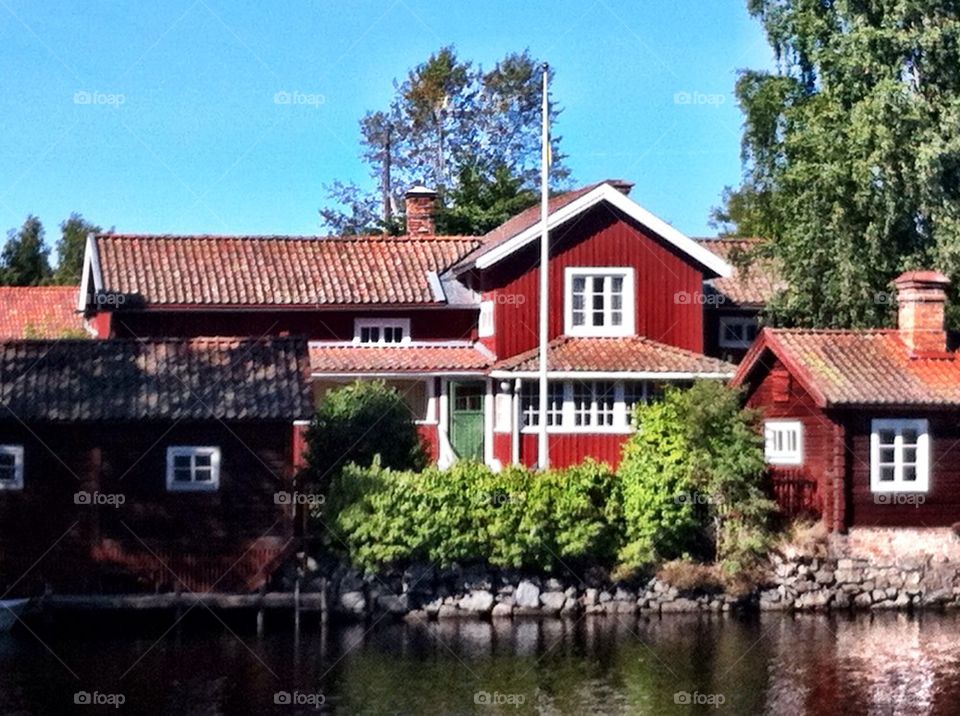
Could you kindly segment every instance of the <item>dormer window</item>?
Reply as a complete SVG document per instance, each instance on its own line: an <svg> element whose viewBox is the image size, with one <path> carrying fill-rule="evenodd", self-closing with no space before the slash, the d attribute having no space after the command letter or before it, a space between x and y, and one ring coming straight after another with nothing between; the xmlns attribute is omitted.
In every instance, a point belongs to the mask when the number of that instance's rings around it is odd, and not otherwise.
<svg viewBox="0 0 960 716"><path fill-rule="evenodd" d="M634 335L634 272L632 268L618 267L614 268L567 268L565 274L565 334L577 336L621 336Z"/></svg>
<svg viewBox="0 0 960 716"><path fill-rule="evenodd" d="M354 343L377 345L399 344L409 342L410 338L410 319L365 318L355 320Z"/></svg>

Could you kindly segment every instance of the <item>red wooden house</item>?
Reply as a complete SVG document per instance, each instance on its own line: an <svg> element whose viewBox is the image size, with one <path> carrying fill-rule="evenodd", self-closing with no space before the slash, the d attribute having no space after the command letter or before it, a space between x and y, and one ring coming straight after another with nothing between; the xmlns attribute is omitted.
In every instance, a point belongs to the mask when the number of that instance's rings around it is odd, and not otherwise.
<svg viewBox="0 0 960 716"><path fill-rule="evenodd" d="M765 329L740 365L732 383L746 388L748 404L764 411L767 459L772 468L775 492L787 512L814 511L833 532L865 527L945 527L960 521L960 361L955 350L948 349L944 320L946 277L936 272L910 272L898 277L899 328L891 330L807 330Z"/></svg>
<svg viewBox="0 0 960 716"><path fill-rule="evenodd" d="M293 477L298 449L295 422L309 417L312 410L307 349L303 339L177 339L39 340L0 342L0 591L35 595L48 586L59 592L248 591L262 586L274 567L292 549L294 533Z"/></svg>
<svg viewBox="0 0 960 716"><path fill-rule="evenodd" d="M536 464L537 389L534 352L537 345L539 207L521 213L483 237L437 236L433 224L435 194L420 187L407 194L408 235L397 237L252 237L101 235L89 238L79 304L103 337L234 335L300 335L308 337L314 395L353 379L383 378L402 390L434 456L442 465L467 456L497 466L513 462ZM640 207L627 196L631 185L609 180L554 197L550 203L550 414L551 464L564 465L592 456L616 463L621 442L630 431L631 406L657 392L665 383L684 383L700 377L730 378L735 366L704 356L703 282L731 274L727 262Z"/></svg>

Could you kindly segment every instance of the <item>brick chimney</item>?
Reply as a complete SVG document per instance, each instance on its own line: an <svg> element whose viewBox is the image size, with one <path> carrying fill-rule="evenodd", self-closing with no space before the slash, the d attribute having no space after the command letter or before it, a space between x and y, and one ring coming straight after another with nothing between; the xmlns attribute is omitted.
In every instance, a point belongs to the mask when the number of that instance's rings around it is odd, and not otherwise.
<svg viewBox="0 0 960 716"><path fill-rule="evenodd" d="M900 337L913 354L924 353L944 353L946 349L946 335L944 319L946 296L946 288L950 282L948 278L938 271L911 271L902 274L893 282L897 290L898 314L898 325Z"/></svg>
<svg viewBox="0 0 960 716"><path fill-rule="evenodd" d="M411 236L431 236L435 234L435 216L437 196L437 192L419 184L411 189L405 194L406 208L406 218L407 234Z"/></svg>

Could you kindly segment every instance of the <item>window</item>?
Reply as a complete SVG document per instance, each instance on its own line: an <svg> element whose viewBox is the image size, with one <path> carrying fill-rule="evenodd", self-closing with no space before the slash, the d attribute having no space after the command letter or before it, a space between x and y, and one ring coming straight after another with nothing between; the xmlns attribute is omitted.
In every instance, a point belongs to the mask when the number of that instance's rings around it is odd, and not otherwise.
<svg viewBox="0 0 960 716"><path fill-rule="evenodd" d="M769 420L764 423L765 451L766 463L774 465L803 465L803 424L797 420Z"/></svg>
<svg viewBox="0 0 960 716"><path fill-rule="evenodd" d="M634 335L634 274L632 268L568 268L566 272L565 301L565 332L570 335L593 336Z"/></svg>
<svg viewBox="0 0 960 716"><path fill-rule="evenodd" d="M751 317L722 316L719 322L719 346L725 348L748 348L753 342L758 334L759 328L757 320Z"/></svg>
<svg viewBox="0 0 960 716"><path fill-rule="evenodd" d="M521 393L521 409L523 416L523 426L529 428L539 427L539 383L532 381L523 382ZM564 383L550 382L548 386L547 424L549 428L563 425L563 412L565 400L565 387Z"/></svg>
<svg viewBox="0 0 960 716"><path fill-rule="evenodd" d="M214 491L218 489L220 468L220 448L211 446L172 446L167 448L167 490L172 491Z"/></svg>
<svg viewBox="0 0 960 716"><path fill-rule="evenodd" d="M871 422L871 458L870 462L871 490L875 492L926 492L929 487L929 446L928 421L919 419L878 419Z"/></svg>
<svg viewBox="0 0 960 716"><path fill-rule="evenodd" d="M24 450L22 445L0 445L0 490L21 490L23 486L23 476Z"/></svg>
<svg viewBox="0 0 960 716"><path fill-rule="evenodd" d="M598 381L596 382L577 382L573 384L574 424L579 427L614 427L614 417L616 404L615 383L608 381Z"/></svg>
<svg viewBox="0 0 960 716"><path fill-rule="evenodd" d="M410 319L376 319L355 319L355 325L354 342L364 344L396 344L410 341Z"/></svg>
<svg viewBox="0 0 960 716"><path fill-rule="evenodd" d="M480 305L480 309L478 327L478 334L481 338L494 336L494 301L482 301Z"/></svg>

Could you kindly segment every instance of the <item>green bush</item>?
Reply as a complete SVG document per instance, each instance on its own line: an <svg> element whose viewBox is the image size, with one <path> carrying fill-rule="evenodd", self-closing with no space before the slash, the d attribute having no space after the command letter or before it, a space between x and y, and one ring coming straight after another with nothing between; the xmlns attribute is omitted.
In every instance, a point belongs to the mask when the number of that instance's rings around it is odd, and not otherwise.
<svg viewBox="0 0 960 716"><path fill-rule="evenodd" d="M367 569L424 561L445 565L478 561L501 567L553 569L561 564L610 563L615 555L620 518L615 476L607 466L589 461L569 469L535 473L520 467L508 467L497 473L478 463L463 461L444 471L432 466L420 472L391 470L376 463L368 468L350 465L334 478L323 518L335 536L330 546L341 547L356 566Z"/></svg>
<svg viewBox="0 0 960 716"><path fill-rule="evenodd" d="M765 472L762 441L755 412L740 408L740 394L714 381L699 381L687 390L667 389L663 401L638 408L638 432L627 442L619 472L624 496L625 542L620 555L624 568L645 566L696 550L701 537L707 537L713 544L713 558L731 573L748 568L767 550L769 540L768 523L776 505L764 495L762 483Z"/></svg>
<svg viewBox="0 0 960 716"><path fill-rule="evenodd" d="M349 385L330 391L321 402L306 434L308 448L306 478L310 485L325 491L332 477L349 462L368 467L379 454L382 466L403 470L421 470L427 462L421 439L410 411L397 390L389 387L383 381L355 381Z"/></svg>

